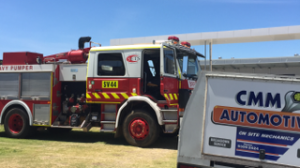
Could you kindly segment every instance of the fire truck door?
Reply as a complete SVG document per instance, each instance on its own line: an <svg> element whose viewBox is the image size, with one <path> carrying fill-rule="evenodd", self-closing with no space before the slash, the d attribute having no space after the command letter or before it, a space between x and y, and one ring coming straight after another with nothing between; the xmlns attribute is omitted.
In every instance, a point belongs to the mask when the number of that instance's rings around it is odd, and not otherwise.
<svg viewBox="0 0 300 168"><path fill-rule="evenodd" d="M92 103L109 103L118 104L122 102L126 99L131 96L131 92L132 88L128 86L135 86L138 79L130 79L125 77L126 73L124 61L124 52L120 51L105 53L99 53L93 63L94 65L94 77L88 78L87 98L87 102Z"/></svg>
<svg viewBox="0 0 300 168"><path fill-rule="evenodd" d="M162 46L161 51L161 59L160 64L161 64L160 68L161 74L161 78L160 89L161 95L163 95L167 101L169 105L177 105L178 103L178 90L179 84L178 75L176 70L177 68L176 67L175 50L164 46Z"/></svg>

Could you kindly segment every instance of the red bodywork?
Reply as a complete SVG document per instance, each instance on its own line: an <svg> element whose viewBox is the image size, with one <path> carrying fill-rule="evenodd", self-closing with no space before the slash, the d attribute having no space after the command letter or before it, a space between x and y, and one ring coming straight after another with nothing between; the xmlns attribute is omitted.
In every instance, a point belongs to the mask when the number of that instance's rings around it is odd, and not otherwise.
<svg viewBox="0 0 300 168"><path fill-rule="evenodd" d="M30 52L7 52L3 53L3 65L19 65L34 64L38 64L37 62L37 58L43 59L43 54L36 53Z"/></svg>
<svg viewBox="0 0 300 168"><path fill-rule="evenodd" d="M167 76L161 78L160 90L161 94L161 95L165 97L169 106L170 104L171 106L179 104L178 103L178 94L179 82L177 78L171 77L165 77Z"/></svg>
<svg viewBox="0 0 300 168"><path fill-rule="evenodd" d="M49 56L45 56L44 59L45 62L56 62L62 60L66 60L71 62L72 63L85 63L87 61L88 57L88 55L90 48L84 48L86 49L78 50L74 50L67 52L56 54L51 55Z"/></svg>
<svg viewBox="0 0 300 168"><path fill-rule="evenodd" d="M132 96L136 95L140 95L140 87L141 79L139 78L88 78L87 85L87 92L91 97L89 100L87 97L87 102L103 102L119 104L125 101L128 97ZM105 81L118 81L118 88L103 88L102 86L102 82ZM134 89L136 90L136 94L132 94ZM93 93L97 93L99 95L98 96L93 94ZM89 85L93 86L90 90ZM106 94L108 95L102 95L104 94L102 93ZM127 98L126 95L128 96Z"/></svg>
<svg viewBox="0 0 300 168"><path fill-rule="evenodd" d="M62 102L60 93L61 91L61 82L59 80L59 65L57 65L54 74L53 72L52 89L52 107L49 108L52 108L52 115L51 124L53 124L53 123L57 117L60 112L61 106L61 102Z"/></svg>
<svg viewBox="0 0 300 168"><path fill-rule="evenodd" d="M50 104L50 101L33 100L32 100L21 100L24 101L29 108L32 114L33 111L33 108L34 104ZM6 104L12 100L1 100L0 103L0 114ZM2 119L4 119L3 117Z"/></svg>
<svg viewBox="0 0 300 168"><path fill-rule="evenodd" d="M50 100L43 101L41 100L21 100L26 103L26 104L29 108L33 116L33 110L34 104L50 104L50 108L52 108L52 112L51 123L52 124L58 115L60 111L61 107L61 98L60 93L61 87L61 83L59 80L59 65L58 65L55 70L55 72L51 75L53 75L52 82L52 94L51 92L52 98L52 105ZM0 103L0 114L6 104L12 100L1 100ZM2 119L4 119L3 117Z"/></svg>
<svg viewBox="0 0 300 168"><path fill-rule="evenodd" d="M185 79L186 80L182 80L181 83L181 89L186 89L193 90L195 86L197 81L193 80L189 80Z"/></svg>

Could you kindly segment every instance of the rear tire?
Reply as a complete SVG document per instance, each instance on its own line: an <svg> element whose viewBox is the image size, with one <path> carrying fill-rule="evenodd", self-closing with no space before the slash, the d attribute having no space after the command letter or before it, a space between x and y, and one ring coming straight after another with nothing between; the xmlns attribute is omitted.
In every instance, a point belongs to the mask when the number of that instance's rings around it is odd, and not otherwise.
<svg viewBox="0 0 300 168"><path fill-rule="evenodd" d="M156 119L146 112L145 111L137 110L137 112L131 113L127 115L123 123L123 134L125 138L128 143L134 146L146 147L152 144L156 141L159 136L159 127L157 122Z"/></svg>
<svg viewBox="0 0 300 168"><path fill-rule="evenodd" d="M29 124L29 120L28 116L25 112L25 111L19 108L14 108L10 110L5 117L4 125L5 131L8 137L15 138L24 138L28 137L31 133L31 129L32 130Z"/></svg>

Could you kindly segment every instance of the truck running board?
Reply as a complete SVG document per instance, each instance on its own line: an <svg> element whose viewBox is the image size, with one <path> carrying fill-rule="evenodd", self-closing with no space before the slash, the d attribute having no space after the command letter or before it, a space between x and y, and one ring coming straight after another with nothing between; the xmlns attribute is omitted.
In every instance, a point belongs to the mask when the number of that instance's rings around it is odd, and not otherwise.
<svg viewBox="0 0 300 168"><path fill-rule="evenodd" d="M101 132L114 132L115 126L115 121L101 121L101 124L103 124L103 126L100 131Z"/></svg>

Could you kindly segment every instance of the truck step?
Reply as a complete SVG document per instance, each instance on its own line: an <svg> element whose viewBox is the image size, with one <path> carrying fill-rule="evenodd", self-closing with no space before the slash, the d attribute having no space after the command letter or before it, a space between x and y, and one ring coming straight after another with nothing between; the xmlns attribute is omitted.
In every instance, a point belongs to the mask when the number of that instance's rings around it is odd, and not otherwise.
<svg viewBox="0 0 300 168"><path fill-rule="evenodd" d="M172 133L176 132L176 131L178 128L177 124L166 124L165 127L164 133Z"/></svg>
<svg viewBox="0 0 300 168"><path fill-rule="evenodd" d="M115 122L113 123L109 121L109 123L102 123L102 127L100 131L101 132L113 132L115 128Z"/></svg>
<svg viewBox="0 0 300 168"><path fill-rule="evenodd" d="M99 123L104 124L115 124L117 122L113 121L102 121Z"/></svg>
<svg viewBox="0 0 300 168"><path fill-rule="evenodd" d="M177 123L177 120L163 120L164 123Z"/></svg>
<svg viewBox="0 0 300 168"><path fill-rule="evenodd" d="M100 132L114 132L114 129L101 129Z"/></svg>
<svg viewBox="0 0 300 168"><path fill-rule="evenodd" d="M103 120L108 121L115 121L116 119L116 112L102 112L102 113L104 116Z"/></svg>
<svg viewBox="0 0 300 168"><path fill-rule="evenodd" d="M177 109L161 109L161 112L172 112L177 113Z"/></svg>
<svg viewBox="0 0 300 168"><path fill-rule="evenodd" d="M161 111L163 115L164 120L177 120L178 116L177 113L177 109L161 109Z"/></svg>

